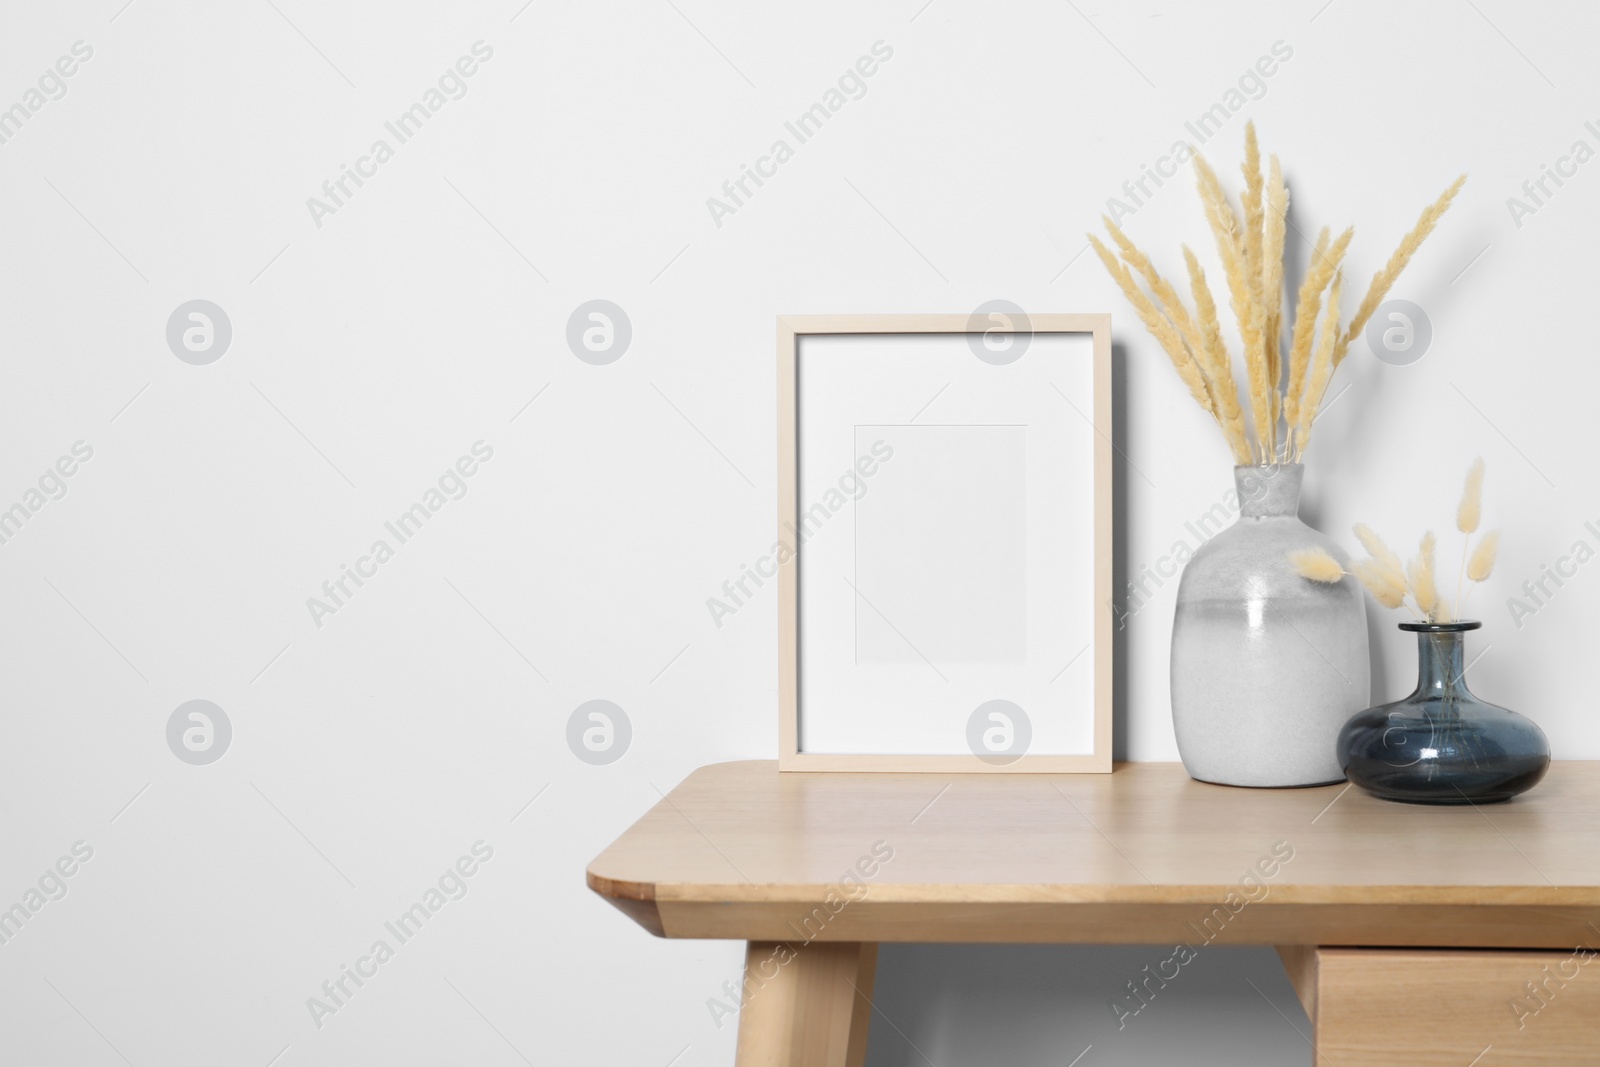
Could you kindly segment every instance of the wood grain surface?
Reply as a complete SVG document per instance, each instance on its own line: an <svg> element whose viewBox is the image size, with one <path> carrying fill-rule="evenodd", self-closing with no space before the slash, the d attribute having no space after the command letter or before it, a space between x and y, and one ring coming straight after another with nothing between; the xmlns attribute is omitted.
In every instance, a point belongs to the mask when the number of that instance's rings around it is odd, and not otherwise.
<svg viewBox="0 0 1600 1067"><path fill-rule="evenodd" d="M938 775L780 774L774 761L709 765L693 773L590 863L588 884L658 936L798 942L944 941L1419 946L1569 948L1600 935L1600 763L1557 762L1538 788L1506 805L1431 807L1382 802L1347 786L1276 790L1236 789L1195 782L1176 764L1119 764L1112 775Z"/></svg>

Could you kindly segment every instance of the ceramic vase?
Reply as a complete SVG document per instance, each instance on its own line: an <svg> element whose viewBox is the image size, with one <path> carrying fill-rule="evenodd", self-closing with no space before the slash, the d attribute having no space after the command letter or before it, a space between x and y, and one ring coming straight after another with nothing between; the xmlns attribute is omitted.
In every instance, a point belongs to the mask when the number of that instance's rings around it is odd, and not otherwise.
<svg viewBox="0 0 1600 1067"><path fill-rule="evenodd" d="M1465 620L1451 623L1402 622L1399 629L1417 633L1419 661L1417 690L1402 700L1364 710L1347 722L1338 739L1339 756L1350 780L1376 796L1393 800L1437 804L1489 803L1503 801L1531 788L1543 777L1550 763L1549 745L1539 726L1515 712L1484 702L1473 695L1466 685L1462 635L1481 626L1480 622Z"/></svg>
<svg viewBox="0 0 1600 1067"><path fill-rule="evenodd" d="M1300 521L1297 511L1304 467L1289 465L1235 467L1239 519L1201 546L1186 565L1178 590L1171 653L1171 702L1178 747L1187 771L1198 780L1226 785L1256 787L1312 786L1344 780L1335 743L1347 719L1370 703L1370 667L1363 592L1352 575L1328 584L1308 580L1294 569L1289 553L1314 547L1323 549L1348 569L1349 557L1338 544Z"/></svg>

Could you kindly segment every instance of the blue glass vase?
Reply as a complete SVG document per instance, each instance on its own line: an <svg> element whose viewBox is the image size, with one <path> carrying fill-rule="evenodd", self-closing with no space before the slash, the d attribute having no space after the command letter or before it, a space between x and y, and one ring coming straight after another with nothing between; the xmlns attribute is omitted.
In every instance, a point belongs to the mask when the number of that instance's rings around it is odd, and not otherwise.
<svg viewBox="0 0 1600 1067"><path fill-rule="evenodd" d="M1347 721L1338 738L1339 760L1350 781L1378 797L1398 801L1435 804L1491 803L1506 800L1533 787L1545 775L1550 759L1548 741L1537 725L1519 714L1477 699L1468 689L1463 678L1463 633L1480 628L1478 620L1444 623L1401 622L1400 629L1418 634L1419 678L1416 691L1401 700L1364 710Z"/></svg>

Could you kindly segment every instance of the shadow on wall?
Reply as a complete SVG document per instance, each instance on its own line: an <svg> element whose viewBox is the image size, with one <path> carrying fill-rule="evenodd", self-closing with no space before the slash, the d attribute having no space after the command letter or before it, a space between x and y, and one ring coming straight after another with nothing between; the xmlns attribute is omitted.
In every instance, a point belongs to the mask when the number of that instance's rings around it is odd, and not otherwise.
<svg viewBox="0 0 1600 1067"><path fill-rule="evenodd" d="M1208 1067L1301 1067L1312 1062L1311 1027L1274 951L1267 947L1201 947L1186 963L1161 966L1174 955L1172 947L1132 946L884 945L880 954L866 1067L988 1067L993 1064L1037 1067ZM1129 981L1154 991L1142 1002L1128 990ZM1165 985L1146 975L1151 974L1177 972Z"/></svg>

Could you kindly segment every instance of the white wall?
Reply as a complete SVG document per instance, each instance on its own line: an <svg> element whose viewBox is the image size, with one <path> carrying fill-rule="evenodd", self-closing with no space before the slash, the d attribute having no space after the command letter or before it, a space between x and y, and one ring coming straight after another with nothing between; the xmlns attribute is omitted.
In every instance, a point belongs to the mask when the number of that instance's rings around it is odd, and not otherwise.
<svg viewBox="0 0 1600 1067"><path fill-rule="evenodd" d="M1488 622L1471 679L1484 696L1532 714L1563 759L1600 756L1584 675L1600 565L1587 565L1519 628L1503 601L1581 539L1594 547L1592 311L1600 163L1589 163L1518 227L1505 201L1580 138L1598 148L1593 7L1573 3L1296 1L736 5L705 0L599 5L512 0L431 5L106 0L8 7L0 19L0 108L18 101L79 40L94 52L0 149L0 188L10 206L0 246L0 506L10 507L79 440L94 454L0 551L7 717L0 757L0 900L9 905L81 840L94 854L0 951L0 1059L10 1064L413 1063L729 1064L734 1038L704 1007L739 962L738 946L653 941L583 887L584 864L694 766L775 751L775 604L771 587L717 628L705 601L769 543L774 520L772 324L777 313L965 311L998 296L1041 311L1111 311L1117 318L1126 572L1155 564L1228 486L1228 454L1083 245L1103 206L1280 40L1294 51L1206 151L1233 176L1246 113L1286 163L1299 228L1357 223L1350 275L1364 280L1423 206L1462 169L1473 180L1396 291L1432 317L1434 347L1418 364L1391 368L1357 345L1311 454L1305 515L1336 532L1362 517L1400 541L1448 520L1467 460L1488 458L1488 520L1506 530L1500 574L1473 600ZM1144 950L898 949L886 952L879 1001L932 1063L1063 1063L1093 1041L1087 1064L1153 1062L1155 1046L1253 1063L1307 1062L1306 1047L1262 995L1304 1027L1270 952L1242 949L1135 1038L1116 1037L1103 1003ZM1175 759L1165 674L1174 582L1131 620L1118 711L1123 755ZM494 849L454 900L318 1028L305 1003L478 840ZM715 223L705 203L881 40L893 58L741 208ZM479 440L494 457L335 613L314 622L307 604ZM1171 269L1179 242L1207 240L1187 179L1165 187L1126 224ZM199 297L224 308L234 335L222 359L200 367L176 359L164 334L174 308ZM165 738L174 708L196 698L220 705L234 730L226 757L206 767L179 761ZM568 715L592 698L624 707L634 730L624 759L591 767L566 746ZM564 340L569 314L595 297L626 309L633 341L612 365L582 363ZM480 39L494 54L405 145L384 129ZM314 221L306 201L383 136L397 151L335 212ZM1378 695L1402 693L1413 663L1405 638L1378 625ZM880 1022L873 1064L919 1063Z"/></svg>

